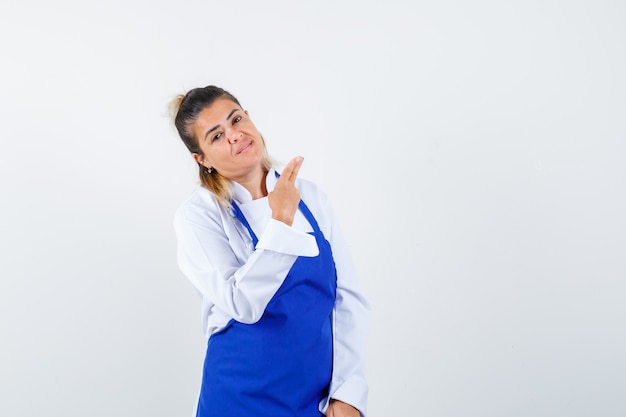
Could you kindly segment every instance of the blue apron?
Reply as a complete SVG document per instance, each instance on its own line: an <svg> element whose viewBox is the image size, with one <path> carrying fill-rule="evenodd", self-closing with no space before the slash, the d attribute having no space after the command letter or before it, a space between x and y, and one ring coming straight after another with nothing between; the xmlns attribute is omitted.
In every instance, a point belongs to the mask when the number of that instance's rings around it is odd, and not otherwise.
<svg viewBox="0 0 626 417"><path fill-rule="evenodd" d="M197 413L197 417L316 417L323 416L318 409L320 401L327 396L332 371L333 349L331 316L336 296L336 270L329 243L325 238L316 220L304 202L300 201L299 208L311 225L319 248L319 255L315 257L298 257L281 286L268 304L260 320L253 324L245 324L232 320L222 329L209 337ZM234 214L248 230L255 246L258 239L238 206L233 202Z"/></svg>

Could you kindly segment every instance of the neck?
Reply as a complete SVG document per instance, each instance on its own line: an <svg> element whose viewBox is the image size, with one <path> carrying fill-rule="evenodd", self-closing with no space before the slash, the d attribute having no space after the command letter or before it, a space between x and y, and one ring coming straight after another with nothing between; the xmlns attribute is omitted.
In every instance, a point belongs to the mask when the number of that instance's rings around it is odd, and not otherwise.
<svg viewBox="0 0 626 417"><path fill-rule="evenodd" d="M268 195L266 184L266 172L261 166L260 169L246 178L239 179L237 182L245 188L251 195L253 200L258 199L264 197Z"/></svg>

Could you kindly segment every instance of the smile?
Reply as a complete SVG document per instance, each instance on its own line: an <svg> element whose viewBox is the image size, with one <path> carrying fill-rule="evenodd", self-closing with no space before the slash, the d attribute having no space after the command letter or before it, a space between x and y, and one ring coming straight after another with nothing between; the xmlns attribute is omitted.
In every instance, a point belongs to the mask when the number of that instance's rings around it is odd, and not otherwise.
<svg viewBox="0 0 626 417"><path fill-rule="evenodd" d="M236 154L240 154L248 149L252 144L252 142L248 142L239 149L238 150L236 153Z"/></svg>

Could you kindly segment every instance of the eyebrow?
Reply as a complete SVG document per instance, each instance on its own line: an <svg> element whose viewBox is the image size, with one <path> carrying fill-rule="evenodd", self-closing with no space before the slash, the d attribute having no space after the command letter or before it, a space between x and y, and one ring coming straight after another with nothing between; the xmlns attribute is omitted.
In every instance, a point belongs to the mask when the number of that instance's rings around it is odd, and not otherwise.
<svg viewBox="0 0 626 417"><path fill-rule="evenodd" d="M218 124L210 129L205 133L203 141L204 140L206 140L207 136L212 132L220 127L220 125ZM237 108L235 108L227 115L226 120L228 121L237 110L241 110Z"/></svg>

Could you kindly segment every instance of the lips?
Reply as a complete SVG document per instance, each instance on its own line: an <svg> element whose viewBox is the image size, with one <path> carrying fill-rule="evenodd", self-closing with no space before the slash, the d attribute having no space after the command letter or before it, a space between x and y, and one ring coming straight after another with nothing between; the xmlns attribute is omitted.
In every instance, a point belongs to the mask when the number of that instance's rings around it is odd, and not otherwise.
<svg viewBox="0 0 626 417"><path fill-rule="evenodd" d="M238 149L236 153L236 154L240 154L248 149L252 144L251 140L250 142L245 143L241 146Z"/></svg>

